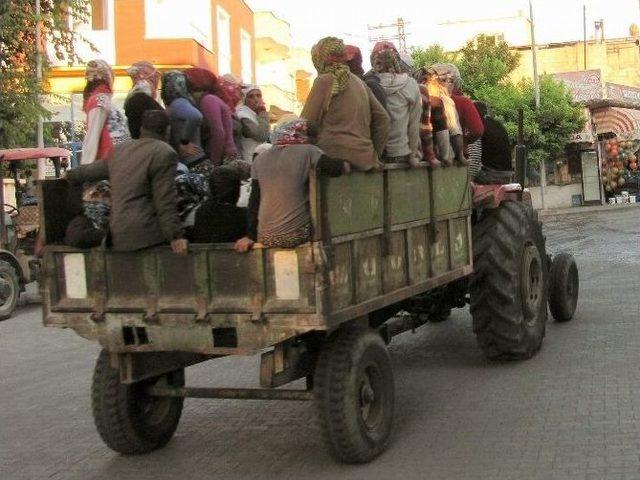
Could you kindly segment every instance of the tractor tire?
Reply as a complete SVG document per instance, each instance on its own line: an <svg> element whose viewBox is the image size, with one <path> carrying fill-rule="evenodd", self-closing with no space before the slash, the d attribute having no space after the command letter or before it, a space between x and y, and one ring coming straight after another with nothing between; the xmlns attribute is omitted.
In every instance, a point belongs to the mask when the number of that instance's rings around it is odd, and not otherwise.
<svg viewBox="0 0 640 480"><path fill-rule="evenodd" d="M0 290L0 320L4 320L11 317L16 308L20 293L20 282L17 273L12 265L5 261L0 261L0 279L3 284Z"/></svg>
<svg viewBox="0 0 640 480"><path fill-rule="evenodd" d="M383 452L387 446L393 420L394 398L394 382L390 358L384 341L375 330L344 328L337 331L328 338L322 348L316 364L313 383L316 408L326 445L333 458L343 463L367 463Z"/></svg>
<svg viewBox="0 0 640 480"><path fill-rule="evenodd" d="M565 322L570 321L573 317L576 309L579 291L579 278L577 266L573 256L567 253L560 253L553 258L550 271L549 306L552 315L555 320L559 322Z"/></svg>
<svg viewBox="0 0 640 480"><path fill-rule="evenodd" d="M119 370L111 368L108 351L102 350L96 363L92 385L92 407L95 424L102 439L109 448L119 453L130 455L149 453L166 445L176 430L181 416L184 398L154 397L146 393L146 388L164 378L171 386L184 386L184 368L158 378L131 384L121 384Z"/></svg>
<svg viewBox="0 0 640 480"><path fill-rule="evenodd" d="M544 237L537 213L531 206L521 202L508 201L501 204L498 208L484 210L473 230L474 271L470 285L470 309L473 319L473 327L479 347L489 359L524 359L532 357L540 349L545 332L547 315L548 271Z"/></svg>

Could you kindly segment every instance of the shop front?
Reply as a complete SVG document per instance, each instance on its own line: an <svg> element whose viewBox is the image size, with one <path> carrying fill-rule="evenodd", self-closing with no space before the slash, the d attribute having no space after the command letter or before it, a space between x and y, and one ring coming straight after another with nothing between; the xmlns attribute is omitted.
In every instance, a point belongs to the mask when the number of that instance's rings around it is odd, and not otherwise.
<svg viewBox="0 0 640 480"><path fill-rule="evenodd" d="M608 99L591 103L590 108L593 127L596 135L597 154L599 158L600 176L600 182L604 196L604 200L611 204L616 203L635 203L640 192L640 172L638 168L638 159L640 147L640 104Z"/></svg>

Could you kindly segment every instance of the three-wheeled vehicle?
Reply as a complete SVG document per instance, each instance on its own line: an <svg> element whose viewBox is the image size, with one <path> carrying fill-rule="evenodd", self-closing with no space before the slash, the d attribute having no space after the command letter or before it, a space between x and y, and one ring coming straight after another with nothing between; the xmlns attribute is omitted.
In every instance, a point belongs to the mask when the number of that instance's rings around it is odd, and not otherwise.
<svg viewBox="0 0 640 480"><path fill-rule="evenodd" d="M56 147L46 148L25 148L0 150L0 199L3 215L0 215L0 320L9 318L15 310L20 294L28 283L37 280L38 262L34 255L39 231L39 207L35 190L31 181L24 182L20 177L19 164L42 158L50 160L55 177L59 177L62 169L67 163L71 155L71 151ZM11 174L13 188L15 192L14 198L5 202L5 187L4 180L6 171Z"/></svg>

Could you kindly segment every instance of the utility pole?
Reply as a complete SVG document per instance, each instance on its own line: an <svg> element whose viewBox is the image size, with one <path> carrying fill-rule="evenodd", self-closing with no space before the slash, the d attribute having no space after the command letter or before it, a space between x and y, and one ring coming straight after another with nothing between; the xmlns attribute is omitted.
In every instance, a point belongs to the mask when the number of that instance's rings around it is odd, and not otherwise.
<svg viewBox="0 0 640 480"><path fill-rule="evenodd" d="M529 0L530 26L533 73L534 93L536 110L539 110L540 104L540 90L537 59L537 48L535 38L535 25L534 21L532 1ZM540 182L541 204L543 210L545 207L545 198L546 176L546 166L545 161L543 158L540 169Z"/></svg>
<svg viewBox="0 0 640 480"><path fill-rule="evenodd" d="M383 35L375 37L369 36L369 42L373 43L380 41L386 41L397 40L398 44L398 48L401 53L408 53L406 42L406 38L409 34L406 33L405 26L411 23L400 17L395 23L374 25L367 25L368 31L381 30L391 28L397 28L397 35L385 36Z"/></svg>
<svg viewBox="0 0 640 480"><path fill-rule="evenodd" d="M586 23L587 25L586 18L586 4L584 4L583 7L583 50L584 70L587 70L587 32Z"/></svg>
<svg viewBox="0 0 640 480"><path fill-rule="evenodd" d="M42 67L41 36L41 21L40 17L41 13L41 9L40 0L35 0L36 30L35 34L36 38L36 77L39 90L42 84ZM41 115L39 115L37 125L37 144L38 148L44 148L44 143L43 120ZM46 161L44 158L37 159L37 179L42 181L45 177ZM38 97L40 100L40 93L38 92Z"/></svg>

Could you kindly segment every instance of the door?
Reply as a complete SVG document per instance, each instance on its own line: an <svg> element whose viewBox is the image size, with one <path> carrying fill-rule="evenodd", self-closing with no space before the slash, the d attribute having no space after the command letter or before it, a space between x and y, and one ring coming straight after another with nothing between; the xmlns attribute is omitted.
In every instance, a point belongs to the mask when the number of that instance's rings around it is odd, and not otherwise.
<svg viewBox="0 0 640 480"><path fill-rule="evenodd" d="M589 150L581 152L582 177L583 195L583 205L596 204L601 204L601 188L599 164L598 156L596 150Z"/></svg>

